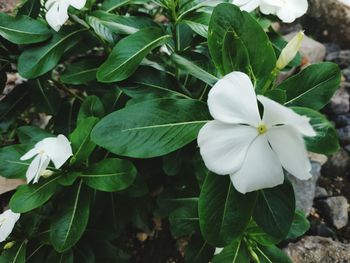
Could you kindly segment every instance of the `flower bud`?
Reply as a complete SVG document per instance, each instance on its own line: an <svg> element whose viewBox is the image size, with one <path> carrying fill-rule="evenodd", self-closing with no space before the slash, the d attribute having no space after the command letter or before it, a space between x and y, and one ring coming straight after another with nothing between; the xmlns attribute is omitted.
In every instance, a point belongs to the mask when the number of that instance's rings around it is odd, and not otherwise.
<svg viewBox="0 0 350 263"><path fill-rule="evenodd" d="M282 51L277 61L276 66L277 69L281 70L287 66L295 57L301 46L302 41L304 37L304 35L303 31L300 31L286 46Z"/></svg>
<svg viewBox="0 0 350 263"><path fill-rule="evenodd" d="M47 170L44 170L41 174L42 177L47 178L53 175L55 173L53 171L49 170L45 169Z"/></svg>
<svg viewBox="0 0 350 263"><path fill-rule="evenodd" d="M3 248L5 249L3 250L7 250L12 248L15 244L15 242L13 241L11 242L9 242L5 244Z"/></svg>

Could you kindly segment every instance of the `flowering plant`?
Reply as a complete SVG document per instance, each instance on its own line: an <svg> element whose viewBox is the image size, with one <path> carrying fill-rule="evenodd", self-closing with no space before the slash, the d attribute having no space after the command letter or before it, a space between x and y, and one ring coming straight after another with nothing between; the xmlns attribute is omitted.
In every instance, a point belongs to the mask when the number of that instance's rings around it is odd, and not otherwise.
<svg viewBox="0 0 350 263"><path fill-rule="evenodd" d="M185 261L190 263L261 262L291 262L277 246L282 240L298 238L308 230L308 220L295 207L293 187L285 176L287 172L302 180L309 180L311 167L307 151L331 155L339 148L335 128L319 111L327 104L339 85L341 73L337 65L330 63L315 64L301 69L301 60L298 52L303 36L302 32L287 44L263 14L273 15L285 22L292 22L307 11L307 0L265 0L204 1L200 0L103 0L50 0L46 1L24 0L14 16L0 13L0 44L1 86L5 85L7 73L18 73L23 82L2 97L0 104L2 144L0 150L0 177L28 179L17 188L9 202L9 209L0 215L1 262L135 262L133 237L145 232L148 239L154 239L161 226L170 230L172 238L186 240ZM297 68L300 72L280 82L276 81L280 71ZM155 259L157 252L152 248L153 253L148 262L165 262L167 258Z"/></svg>

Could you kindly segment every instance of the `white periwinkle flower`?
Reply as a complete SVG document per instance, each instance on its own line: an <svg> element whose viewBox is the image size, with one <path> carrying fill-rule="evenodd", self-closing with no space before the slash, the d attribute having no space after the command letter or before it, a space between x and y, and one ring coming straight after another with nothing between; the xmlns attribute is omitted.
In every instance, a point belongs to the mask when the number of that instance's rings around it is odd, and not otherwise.
<svg viewBox="0 0 350 263"><path fill-rule="evenodd" d="M72 150L71 145L68 139L63 135L59 135L56 137L52 137L46 138L38 142L33 148L20 158L22 160L26 160L30 159L35 156L28 169L26 173L27 182L37 183L40 176L44 174L51 160L57 169L61 167L69 158L72 154Z"/></svg>
<svg viewBox="0 0 350 263"><path fill-rule="evenodd" d="M0 242L2 242L6 240L6 239L11 233L13 229L15 224L18 220L20 218L20 214L12 212L11 210L7 210L1 214L0 215Z"/></svg>
<svg viewBox="0 0 350 263"><path fill-rule="evenodd" d="M45 3L45 7L47 10L46 15L45 17L48 23L55 31L59 31L62 25L67 21L69 17L68 14L68 10L69 6L72 6L77 9L81 9L85 6L86 2L86 0L49 0Z"/></svg>
<svg viewBox="0 0 350 263"><path fill-rule="evenodd" d="M308 4L307 0L233 0L232 3L238 6L245 11L250 12L259 7L261 12L267 15L271 14L276 15L285 23L292 23L296 18L300 17L306 13L308 8Z"/></svg>
<svg viewBox="0 0 350 263"><path fill-rule="evenodd" d="M309 118L299 115L292 110L264 96L257 96L264 108L263 117L260 117L256 95L251 81L246 74L239 72L232 72L217 82L208 94L208 106L211 114L214 119L203 126L198 135L198 143L202 157L208 169L220 175L229 175L234 186L239 192L244 193L266 188L270 188L283 183L284 175L282 167L291 174L300 179L305 180L311 177L310 171L311 167L302 135L315 136L316 134L309 122Z"/></svg>
<svg viewBox="0 0 350 263"><path fill-rule="evenodd" d="M284 68L294 59L298 52L301 46L303 38L304 38L304 33L301 31L290 41L282 51L277 61L276 65L277 69L281 70Z"/></svg>

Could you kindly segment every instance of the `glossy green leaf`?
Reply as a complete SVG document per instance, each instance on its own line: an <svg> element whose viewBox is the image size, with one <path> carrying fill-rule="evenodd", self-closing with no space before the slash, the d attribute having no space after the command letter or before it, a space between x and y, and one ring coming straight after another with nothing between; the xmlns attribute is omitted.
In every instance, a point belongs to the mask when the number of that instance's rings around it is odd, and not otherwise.
<svg viewBox="0 0 350 263"><path fill-rule="evenodd" d="M34 209L39 207L48 201L55 193L58 188L58 184L59 176L53 176L47 179L41 178L38 183L34 184L22 185L18 187L15 193L12 197L10 201L10 206L11 210L17 213L23 213L28 212Z"/></svg>
<svg viewBox="0 0 350 263"><path fill-rule="evenodd" d="M139 31L121 40L113 49L107 60L102 64L97 73L97 79L102 82L114 82L124 80L134 73L143 59L155 48L164 44L170 37L169 35L164 35L162 30L160 28L152 27L139 30Z"/></svg>
<svg viewBox="0 0 350 263"><path fill-rule="evenodd" d="M217 78L198 66L194 63L183 57L177 54L173 53L171 56L171 60L181 69L185 71L187 73L201 80L211 86L213 86L218 80Z"/></svg>
<svg viewBox="0 0 350 263"><path fill-rule="evenodd" d="M11 42L17 44L28 44L41 42L47 39L51 36L51 33L47 26L42 22L38 20L33 19L27 16L22 16L22 15L14 17L9 15L5 13L0 13L0 36L1 36Z"/></svg>
<svg viewBox="0 0 350 263"><path fill-rule="evenodd" d="M230 180L229 176L222 176L214 174L209 174L206 178L201 190L199 202L199 212L201 232L207 241L214 246L218 247L222 247L231 243L234 239L239 237L243 233L249 222L254 209L256 198L256 194L255 192L243 195L236 191Z"/></svg>
<svg viewBox="0 0 350 263"><path fill-rule="evenodd" d="M284 263L292 263L292 262L289 258L282 250L275 246L260 246L256 247L255 251L259 259L259 262L262 263L269 263L273 262Z"/></svg>
<svg viewBox="0 0 350 263"><path fill-rule="evenodd" d="M293 220L295 208L295 202L294 191L292 186L289 182L285 180L284 184L277 186L277 187L260 190L258 196L254 213L254 219L258 225L260 227L268 234L276 238L281 239L285 238L289 231Z"/></svg>
<svg viewBox="0 0 350 263"><path fill-rule="evenodd" d="M318 111L324 107L328 103L340 84L341 74L339 67L335 63L323 62L325 63L315 64L309 66L298 74L289 78L276 87L286 91L287 97L287 101L285 104L288 106L298 106L311 108Z"/></svg>
<svg viewBox="0 0 350 263"><path fill-rule="evenodd" d="M24 178L30 163L30 161L20 161L20 159L27 151L27 146L17 144L19 145L13 145L0 148L0 176L8 178Z"/></svg>
<svg viewBox="0 0 350 263"><path fill-rule="evenodd" d="M34 0L23 0L22 3L22 4L19 8L18 6L17 16L20 15L25 15L33 18L37 18L38 14L39 16L41 6L40 1Z"/></svg>
<svg viewBox="0 0 350 263"><path fill-rule="evenodd" d="M207 38L208 34L208 31L209 23L211 15L207 13L203 12L204 13L194 13L193 15L189 16L182 20L182 22L187 24L193 31L205 38Z"/></svg>
<svg viewBox="0 0 350 263"><path fill-rule="evenodd" d="M275 66L276 60L275 54L272 46L266 34L255 19L247 13L240 10L237 6L227 3L223 3L215 7L212 16L209 26L208 38L208 42L210 53L215 64L220 73L224 75L226 73L224 68L223 59L223 47L225 42L224 40L228 32L232 32L236 38L240 40L240 46L244 45L248 53L249 57L250 66L253 74L258 80L264 78L269 75Z"/></svg>
<svg viewBox="0 0 350 263"><path fill-rule="evenodd" d="M116 36L105 24L104 25L100 19L94 16L87 16L86 19L87 22L91 27L99 38L111 44L113 44L115 41L116 43Z"/></svg>
<svg viewBox="0 0 350 263"><path fill-rule="evenodd" d="M287 239L295 239L305 234L305 232L309 230L310 226L310 223L303 212L296 209L293 220L292 225L287 236Z"/></svg>
<svg viewBox="0 0 350 263"><path fill-rule="evenodd" d="M102 9L108 11L106 12L111 12L125 5L132 4L140 4L145 3L145 0L141 1L143 0L104 0L102 4Z"/></svg>
<svg viewBox="0 0 350 263"><path fill-rule="evenodd" d="M133 164L129 161L115 158L109 158L111 159L106 159L90 166L90 167L80 176L84 178L84 183L85 183L92 188L102 191L111 192L119 191L123 190L127 188L132 184L136 177L137 171Z"/></svg>
<svg viewBox="0 0 350 263"><path fill-rule="evenodd" d="M50 239L56 251L61 253L66 251L76 244L79 241L85 230L88 222L90 210L90 199L88 190L84 188L81 180L80 182L75 185L75 187L70 189L69 193L63 196L65 200L61 202L56 214L51 221L50 232Z"/></svg>
<svg viewBox="0 0 350 263"><path fill-rule="evenodd" d="M197 263L210 262L211 259L214 252L214 247L210 246L201 236L197 235L192 235L192 236L186 248L185 253L185 262L188 263Z"/></svg>
<svg viewBox="0 0 350 263"><path fill-rule="evenodd" d="M85 119L81 121L80 121L75 130L70 134L69 138L72 145L73 151L73 155L70 161L70 163L74 163L83 161L87 159L94 149L95 149L96 145L95 143L91 141L90 136L92 130L99 120L98 118L94 117L89 117Z"/></svg>
<svg viewBox="0 0 350 263"><path fill-rule="evenodd" d="M54 135L46 131L35 126L22 126L17 129L17 134L19 138L19 141L23 144L34 144L40 141L45 138L50 137L54 137Z"/></svg>
<svg viewBox="0 0 350 263"><path fill-rule="evenodd" d="M239 239L234 241L230 244L224 248L222 252L214 257L212 263L249 263L250 261L250 255L245 243L244 243L242 239Z"/></svg>
<svg viewBox="0 0 350 263"><path fill-rule="evenodd" d="M95 95L91 95L86 98L82 104L79 111L77 121L78 123L87 118L91 117L102 118L104 115L104 106L100 99L96 96Z"/></svg>
<svg viewBox="0 0 350 263"><path fill-rule="evenodd" d="M25 263L26 259L26 241L21 241L23 242L20 242L10 249L6 250L4 250L0 257L0 263Z"/></svg>
<svg viewBox="0 0 350 263"><path fill-rule="evenodd" d="M60 79L63 83L67 84L78 85L86 84L92 81L96 80L96 75L98 68L101 63L100 59L93 57L95 58L88 58L80 60L69 65L68 65L66 70L61 74Z"/></svg>
<svg viewBox="0 0 350 263"><path fill-rule="evenodd" d="M91 136L92 140L97 144L110 151L119 155L140 158L149 158L164 155L180 148L196 139L200 129L210 118L206 105L199 101L183 99L182 100L168 99L158 99L138 103L108 115L99 122L94 129Z"/></svg>
<svg viewBox="0 0 350 263"><path fill-rule="evenodd" d="M39 45L26 49L20 56L18 60L18 70L21 76L29 79L37 77L44 74L54 68L60 60L64 53L66 51L79 42L82 36L82 32L87 29L75 29L66 30L62 29L57 33L56 32L49 41Z"/></svg>
<svg viewBox="0 0 350 263"><path fill-rule="evenodd" d="M317 135L313 137L305 137L306 146L309 151L322 154L330 155L335 153L339 150L340 146L337 132L332 123L322 114L314 110L308 108L298 107L292 107L293 110L299 114L306 116L310 118L310 123L316 132Z"/></svg>
<svg viewBox="0 0 350 263"><path fill-rule="evenodd" d="M46 260L47 262L54 263L74 263L74 256L73 251L69 250L67 252L63 253L57 253L57 252L53 250L49 255Z"/></svg>

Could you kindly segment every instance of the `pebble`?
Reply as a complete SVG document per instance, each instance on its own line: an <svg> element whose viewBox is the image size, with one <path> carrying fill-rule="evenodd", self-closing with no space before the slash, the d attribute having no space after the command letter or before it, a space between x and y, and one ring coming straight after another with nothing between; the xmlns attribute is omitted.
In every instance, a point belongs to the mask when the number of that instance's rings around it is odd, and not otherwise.
<svg viewBox="0 0 350 263"><path fill-rule="evenodd" d="M334 177L334 178L338 176L343 177L345 176L348 171L349 166L350 162L350 158L349 155L344 149L340 148L340 150L332 156L324 167L323 171L323 175L328 176Z"/></svg>
<svg viewBox="0 0 350 263"><path fill-rule="evenodd" d="M340 229L346 226L348 222L348 209L349 205L347 199L343 196L338 196L334 197L330 197L320 202L325 218L338 229Z"/></svg>
<svg viewBox="0 0 350 263"><path fill-rule="evenodd" d="M322 187L318 186L317 185L315 192L315 198L321 199L319 198L324 198L328 197L328 194L326 189Z"/></svg>
<svg viewBox="0 0 350 263"><path fill-rule="evenodd" d="M335 92L335 93L330 102L327 106L327 112L334 115L343 114L348 113L350 109L350 96L346 89L342 86Z"/></svg>
<svg viewBox="0 0 350 263"><path fill-rule="evenodd" d="M342 69L346 68L350 66L350 50L342 50L338 51L332 52L327 55L325 59L326 61L333 62L339 65Z"/></svg>

